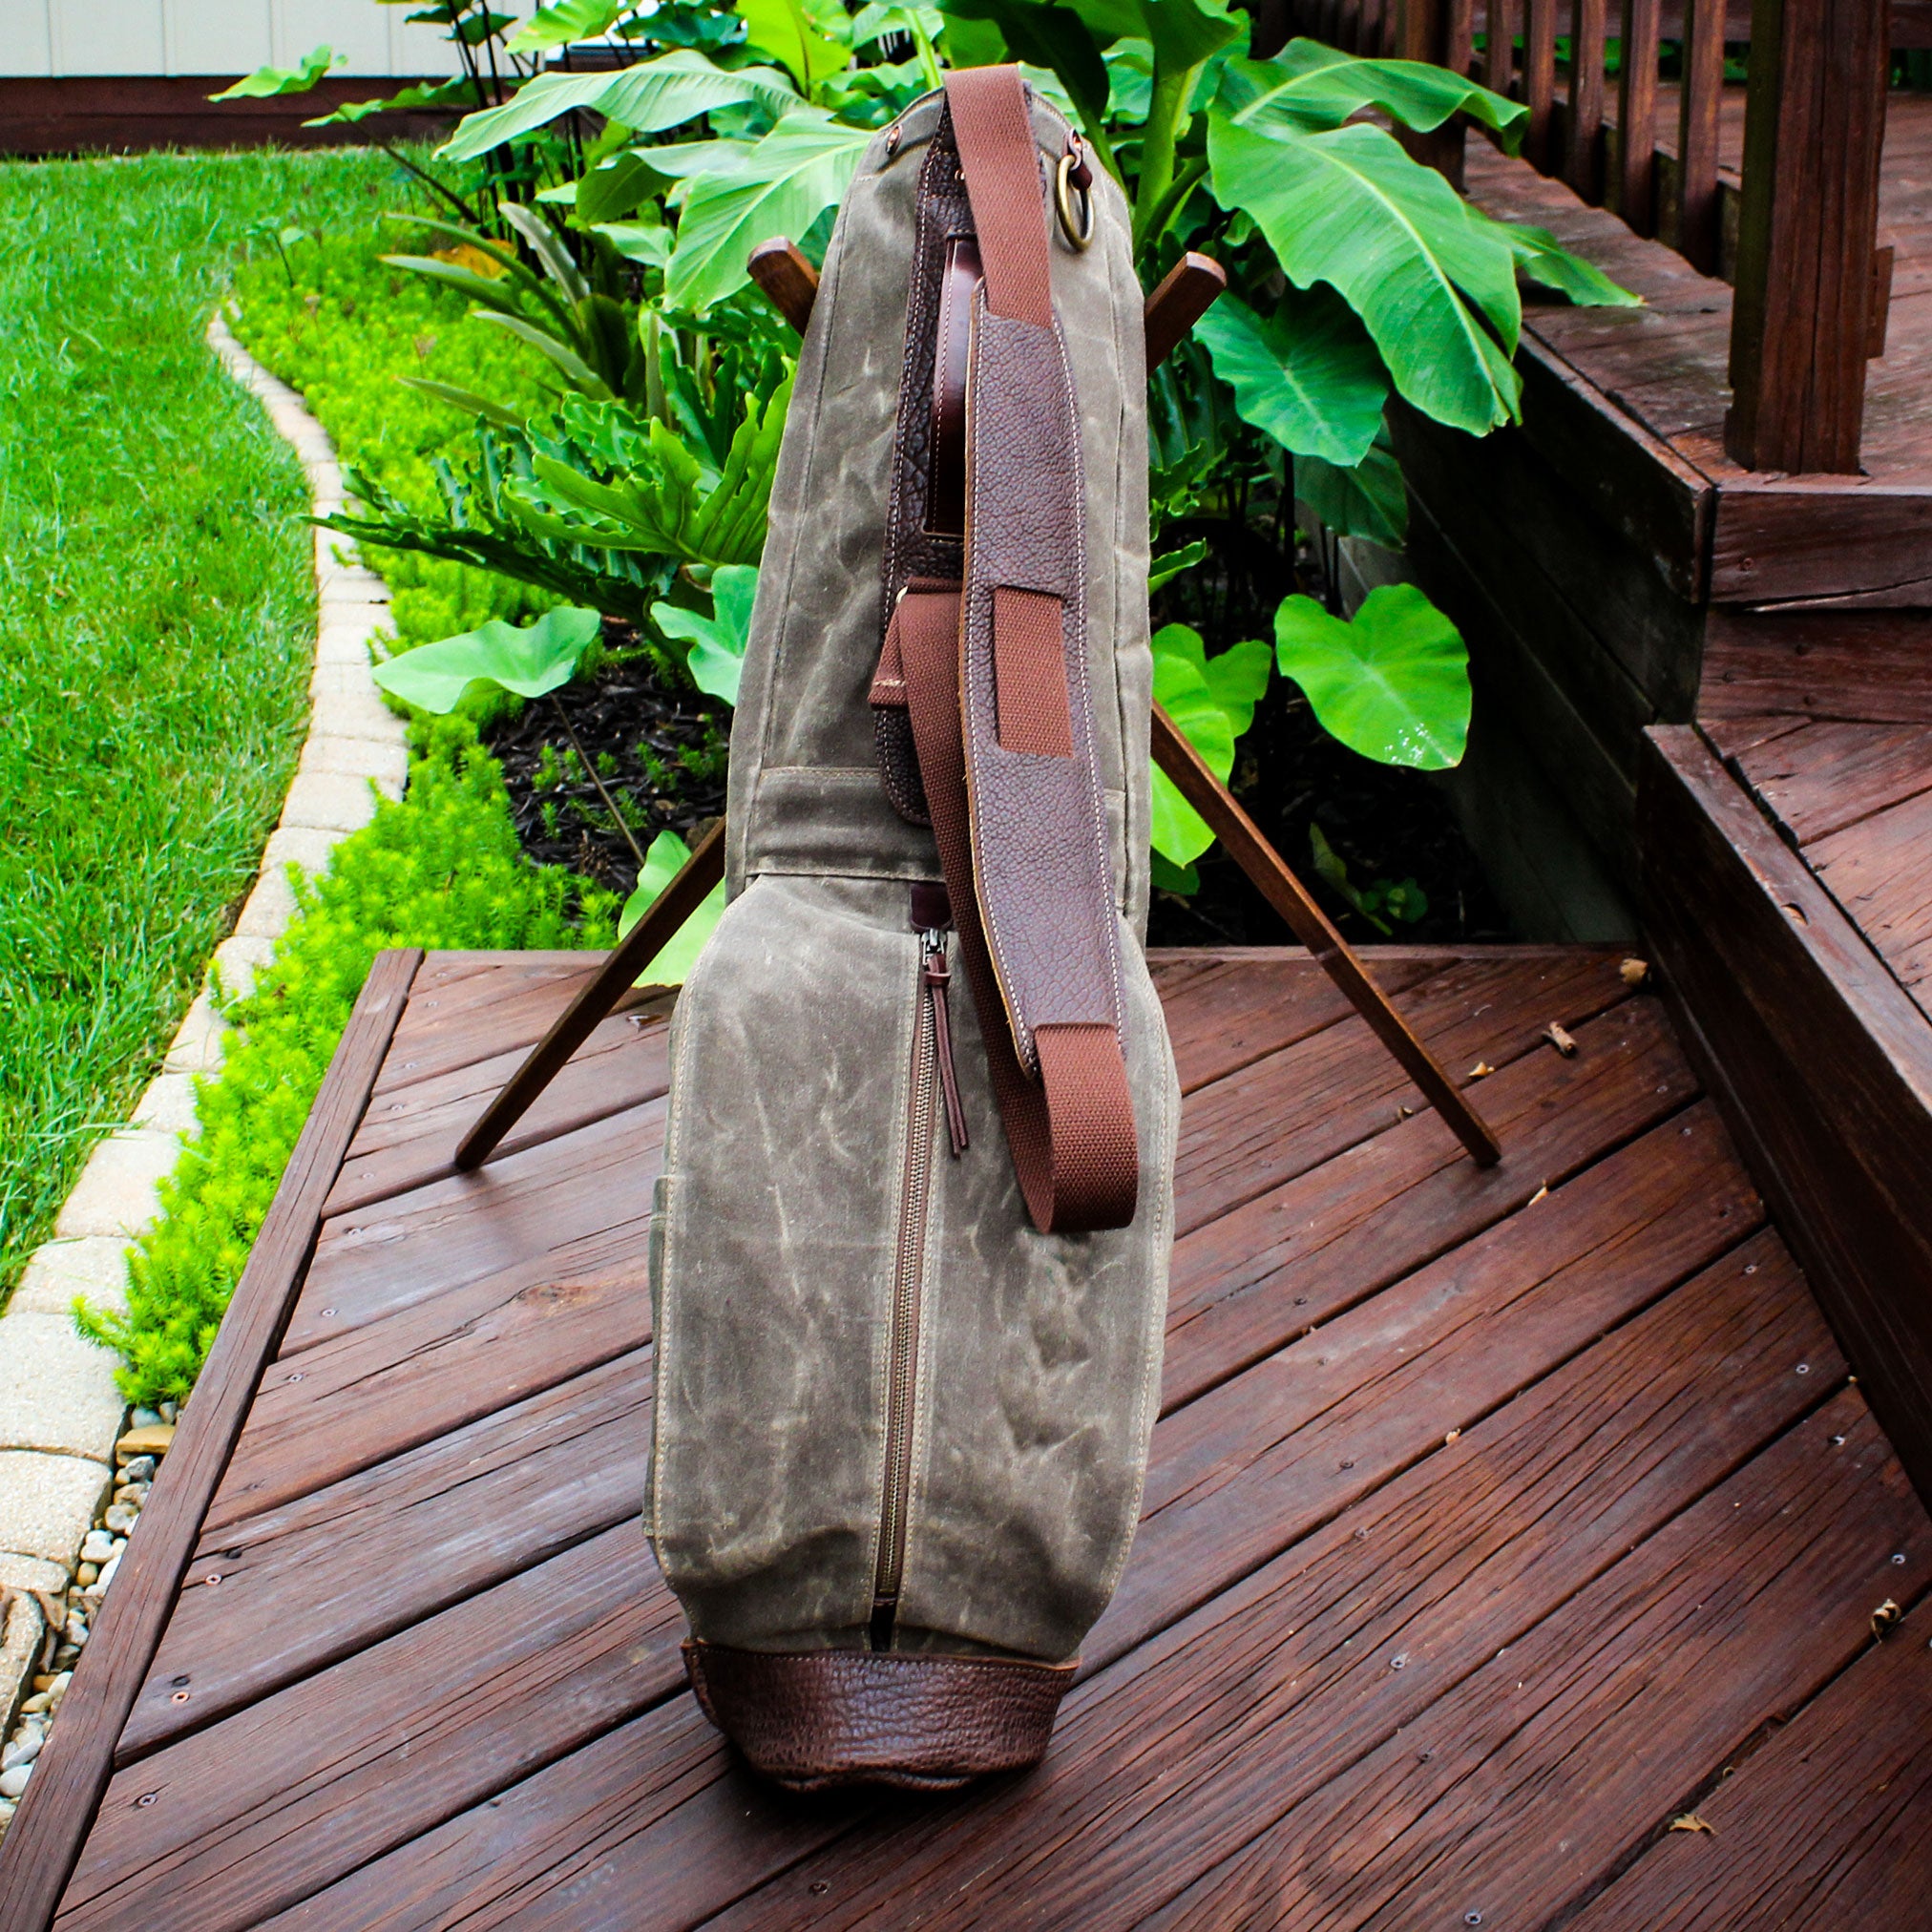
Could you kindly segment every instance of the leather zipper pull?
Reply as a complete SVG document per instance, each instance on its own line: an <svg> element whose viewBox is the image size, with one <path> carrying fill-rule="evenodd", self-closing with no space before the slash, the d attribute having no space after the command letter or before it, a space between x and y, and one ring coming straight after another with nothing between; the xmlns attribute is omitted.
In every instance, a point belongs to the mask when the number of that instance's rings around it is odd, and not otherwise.
<svg viewBox="0 0 1932 1932"><path fill-rule="evenodd" d="M943 933L935 929L926 933L922 975L932 1001L935 1045L952 1156L957 1159L970 1144L951 1043L947 993L950 981Z"/></svg>

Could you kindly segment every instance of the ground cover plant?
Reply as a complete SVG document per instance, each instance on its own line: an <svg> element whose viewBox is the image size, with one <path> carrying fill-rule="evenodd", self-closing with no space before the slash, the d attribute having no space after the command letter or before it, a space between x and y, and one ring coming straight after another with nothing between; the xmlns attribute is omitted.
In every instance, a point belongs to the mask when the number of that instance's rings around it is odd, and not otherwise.
<svg viewBox="0 0 1932 1932"><path fill-rule="evenodd" d="M0 309L8 348L0 368L0 1300L50 1224L97 1135L128 1115L229 925L279 810L304 733L314 600L304 475L252 400L226 378L201 340L237 246L251 225L299 205L321 223L365 219L390 194L391 165L377 157L166 157L0 166Z"/></svg>

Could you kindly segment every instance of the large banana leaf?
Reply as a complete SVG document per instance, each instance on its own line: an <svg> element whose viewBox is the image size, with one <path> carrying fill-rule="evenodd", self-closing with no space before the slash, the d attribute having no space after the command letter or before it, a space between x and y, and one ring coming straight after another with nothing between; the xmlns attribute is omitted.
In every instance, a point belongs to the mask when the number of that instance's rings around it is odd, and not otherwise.
<svg viewBox="0 0 1932 1932"><path fill-rule="evenodd" d="M657 59L610 74L540 74L502 106L467 116L439 154L450 160L472 159L575 109L588 108L640 134L662 132L721 108L753 102L776 117L799 102L799 94L785 75L769 68L723 69L696 50L675 49Z"/></svg>
<svg viewBox="0 0 1932 1932"><path fill-rule="evenodd" d="M1564 249L1548 231L1532 225L1496 222L1474 205L1465 203L1465 212L1473 224L1493 227L1515 255L1520 272L1529 280L1560 291L1579 305L1642 305L1643 298L1614 283L1595 265Z"/></svg>
<svg viewBox="0 0 1932 1932"><path fill-rule="evenodd" d="M822 82L844 69L851 59L849 46L838 36L839 30L849 36L851 29L841 6L836 9L837 20L815 16L815 10L799 0L736 0L735 11L745 20L747 44L779 59L804 94L812 94Z"/></svg>
<svg viewBox="0 0 1932 1932"><path fill-rule="evenodd" d="M1357 57L1308 39L1295 39L1269 61L1229 60L1223 73L1219 100L1237 123L1261 129L1283 127L1307 133L1338 127L1364 108L1376 108L1409 128L1433 131L1459 112L1502 134L1512 153L1520 143L1528 110L1443 68L1414 61Z"/></svg>
<svg viewBox="0 0 1932 1932"><path fill-rule="evenodd" d="M733 293L749 280L745 263L752 247L777 235L802 237L824 211L840 202L873 131L839 122L819 109L799 108L780 122L735 170L697 178L683 204L676 247L667 267L665 300L674 307L699 312Z"/></svg>
<svg viewBox="0 0 1932 1932"><path fill-rule="evenodd" d="M1432 418L1478 434L1516 417L1521 384L1510 365L1521 319L1514 253L1501 239L1468 221L1461 200L1438 172L1416 163L1383 129L1359 123L1308 136L1282 127L1265 133L1239 124L1218 106L1208 116L1208 146L1214 193L1224 208L1246 211L1262 230L1289 279L1303 289L1322 281L1335 286L1365 324L1398 392ZM1497 331L1492 336L1470 300Z"/></svg>
<svg viewBox="0 0 1932 1932"><path fill-rule="evenodd" d="M1280 669L1302 688L1323 727L1355 751L1379 762L1426 769L1443 769L1460 763L1466 742L1471 706L1466 648L1451 621L1411 584L1392 584L1372 590L1351 622L1333 617L1308 596L1286 598L1276 613L1276 647Z"/></svg>
<svg viewBox="0 0 1932 1932"><path fill-rule="evenodd" d="M1388 393L1388 380L1375 346L1349 306L1331 287L1320 284L1306 292L1290 287L1272 315L1263 319L1234 296L1223 296L1196 325L1195 334L1208 347L1216 374L1231 387L1241 416L1296 454L1317 456L1348 470L1362 462L1377 433Z"/></svg>

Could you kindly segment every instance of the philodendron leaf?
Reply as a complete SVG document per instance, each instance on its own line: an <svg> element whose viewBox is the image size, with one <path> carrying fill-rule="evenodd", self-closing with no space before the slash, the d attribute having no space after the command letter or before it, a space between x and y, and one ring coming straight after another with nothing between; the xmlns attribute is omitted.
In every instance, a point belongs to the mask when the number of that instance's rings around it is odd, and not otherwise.
<svg viewBox="0 0 1932 1932"><path fill-rule="evenodd" d="M1502 134L1511 153L1520 147L1528 109L1442 68L1407 60L1358 57L1306 38L1297 38L1268 61L1232 60L1224 71L1219 99L1238 123L1266 129L1275 124L1308 132L1338 127L1366 107L1376 109L1418 132L1434 130L1459 112Z"/></svg>
<svg viewBox="0 0 1932 1932"><path fill-rule="evenodd" d="M481 682L529 699L544 695L569 682L584 650L598 633L601 620L597 611L564 606L546 613L529 626L517 627L496 619L472 631L411 649L373 668L376 684L421 709L442 715L453 711L472 683Z"/></svg>
<svg viewBox="0 0 1932 1932"><path fill-rule="evenodd" d="M1208 553L1206 541L1195 539L1177 550L1154 556L1150 561L1148 588L1150 595L1204 560Z"/></svg>
<svg viewBox="0 0 1932 1932"><path fill-rule="evenodd" d="M1613 282L1593 264L1564 249L1550 232L1533 225L1497 222L1468 203L1464 210L1473 221L1494 227L1514 255L1520 271L1527 279L1559 291L1578 305L1642 306L1644 298Z"/></svg>
<svg viewBox="0 0 1932 1932"><path fill-rule="evenodd" d="M346 55L337 56L329 46L322 45L313 50L293 69L285 70L268 66L261 67L224 90L207 96L211 101L295 94L307 92Z"/></svg>
<svg viewBox="0 0 1932 1932"><path fill-rule="evenodd" d="M1264 642L1241 642L1209 661L1199 634L1183 624L1166 624L1151 640L1154 662L1153 695L1216 776L1226 782L1232 768L1236 741L1249 727L1270 674L1270 649ZM1150 829L1152 849L1176 868L1186 868L1213 843L1213 833L1158 767L1153 773Z"/></svg>
<svg viewBox="0 0 1932 1932"><path fill-rule="evenodd" d="M665 300L672 307L703 310L747 284L746 259L754 245L776 235L803 236L822 213L841 201L872 131L841 123L821 110L800 107L765 136L735 170L696 178L684 202L676 245L666 271Z"/></svg>
<svg viewBox="0 0 1932 1932"><path fill-rule="evenodd" d="M662 601L653 606L651 616L662 631L689 644L686 664L699 689L736 706L758 580L756 565L722 566L711 575L715 615L710 617Z"/></svg>
<svg viewBox="0 0 1932 1932"><path fill-rule="evenodd" d="M1035 0L947 0L942 11L953 20L984 23L996 29L1005 48L990 56L995 60L1002 54L1056 73L1079 111L1096 121L1105 116L1110 86L1108 72L1092 34L1072 9ZM977 65L976 51L954 46L954 64Z"/></svg>
<svg viewBox="0 0 1932 1932"><path fill-rule="evenodd" d="M1312 455L1351 470L1366 455L1379 429L1389 385L1377 351L1349 304L1331 287L1321 284L1306 291L1289 287L1274 314L1264 319L1232 295L1223 296L1196 324L1194 333L1208 350L1216 374L1232 388L1241 416L1298 455Z"/></svg>
<svg viewBox="0 0 1932 1932"><path fill-rule="evenodd" d="M1358 123L1313 135L1242 126L1219 107L1208 115L1208 144L1214 194L1225 209L1246 211L1262 229L1288 278L1299 287L1333 284L1364 323L1398 392L1428 416L1479 434L1516 416L1521 385L1510 364L1522 318L1511 247L1467 220L1462 201L1439 174L1414 161L1384 129Z"/></svg>
<svg viewBox="0 0 1932 1932"><path fill-rule="evenodd" d="M1310 597L1287 598L1276 613L1276 652L1280 669L1301 687L1323 727L1351 748L1381 763L1429 769L1444 769L1459 764L1465 746L1471 707L1466 648L1452 622L1413 585L1394 584L1374 589L1350 621L1333 617Z"/></svg>
<svg viewBox="0 0 1932 1932"><path fill-rule="evenodd" d="M630 6L630 0L554 0L554 4L543 5L506 43L506 50L513 54L526 54L605 35Z"/></svg>
<svg viewBox="0 0 1932 1932"><path fill-rule="evenodd" d="M723 913L725 903L725 884L722 879L640 976L639 984L680 985L684 981ZM691 855L689 847L675 831L663 830L654 839L637 887L620 912L618 930L620 939L625 937Z"/></svg>
<svg viewBox="0 0 1932 1932"><path fill-rule="evenodd" d="M1198 66L1242 34L1243 24L1222 0L1068 0L1069 9L1082 19L1102 49L1127 37L1151 41L1158 69L1175 72Z"/></svg>
<svg viewBox="0 0 1932 1932"><path fill-rule="evenodd" d="M1391 451L1376 445L1354 469L1342 469L1314 456L1295 456L1293 464L1294 495L1335 536L1361 537L1395 550L1402 547L1407 530L1407 494L1399 464Z"/></svg>
<svg viewBox="0 0 1932 1932"><path fill-rule="evenodd" d="M657 59L613 73L538 74L504 105L467 116L439 155L450 160L473 159L577 108L589 108L639 134L659 133L721 108L754 102L777 116L800 100L786 75L762 66L724 70L693 49L675 49Z"/></svg>

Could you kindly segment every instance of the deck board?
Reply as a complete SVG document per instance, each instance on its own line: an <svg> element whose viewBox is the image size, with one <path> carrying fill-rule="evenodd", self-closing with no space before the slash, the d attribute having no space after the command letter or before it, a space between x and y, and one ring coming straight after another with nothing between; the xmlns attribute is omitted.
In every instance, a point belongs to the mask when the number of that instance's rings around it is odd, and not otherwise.
<svg viewBox="0 0 1932 1932"><path fill-rule="evenodd" d="M1774 1719L1814 1698L1836 1762L1853 1749L1850 1712L1898 1682L1861 1656L1877 1586L1909 1603L1932 1584L1932 1533L1655 1000L1624 985L1615 951L1501 948L1475 956L1391 948L1382 976L1460 1075L1487 1060L1478 1092L1507 1157L1483 1174L1413 1099L1305 955L1252 952L1155 960L1187 1089L1167 1381L1137 1548L1040 1772L938 1800L859 1795L798 1803L757 1785L694 1708L676 1654L682 1625L636 1525L649 1424L648 1194L662 1139L662 1014L627 1017L601 1044L598 1075L628 1101L590 1120L561 1109L481 1177L448 1176L439 1151L503 1058L536 1037L583 967L567 957L425 959L372 1100L341 1166L398 1159L396 1190L330 1211L141 1681L56 1923L65 1928L678 1927L699 1925L1411 1924L1410 1899L1519 1926L1671 1900L1732 1927L1670 1840L1630 1858ZM1784 1755L1757 1782L1809 1822L1767 1862L1767 1886L1825 1870L1881 1897L1901 1860L1900 1808L1881 1794L1807 1806L1808 1760ZM1922 1764L1895 1722L1871 1761ZM1580 1042L1568 1060L1541 1038L1557 1018Z"/></svg>

